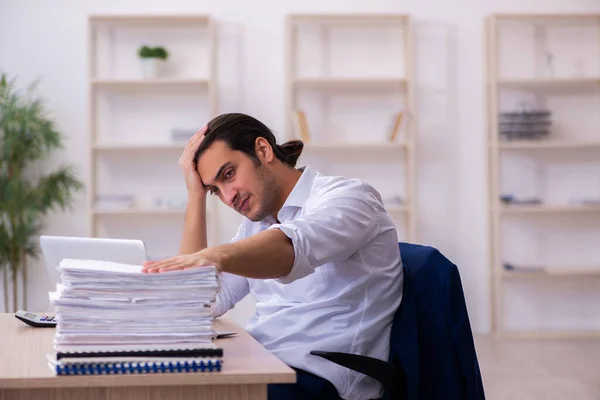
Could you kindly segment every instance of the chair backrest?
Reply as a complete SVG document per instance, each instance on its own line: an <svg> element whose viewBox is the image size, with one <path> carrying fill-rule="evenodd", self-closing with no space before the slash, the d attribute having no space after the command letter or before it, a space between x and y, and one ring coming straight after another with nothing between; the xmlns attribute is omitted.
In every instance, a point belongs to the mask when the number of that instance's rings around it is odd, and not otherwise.
<svg viewBox="0 0 600 400"><path fill-rule="evenodd" d="M394 317L391 338L390 362L403 368L406 375L408 400L435 399L460 399L479 400L485 398L477 357L458 268L435 248L407 243L399 243L404 269L404 286L402 303Z"/></svg>

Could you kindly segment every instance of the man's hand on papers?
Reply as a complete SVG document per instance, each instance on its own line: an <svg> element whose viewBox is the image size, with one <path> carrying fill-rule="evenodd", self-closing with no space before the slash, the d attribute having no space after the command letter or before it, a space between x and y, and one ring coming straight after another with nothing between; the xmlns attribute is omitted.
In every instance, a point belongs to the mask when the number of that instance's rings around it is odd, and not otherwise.
<svg viewBox="0 0 600 400"><path fill-rule="evenodd" d="M216 266L214 262L210 261L203 256L201 252L180 255L159 261L148 261L144 263L142 271L145 273L156 273L188 269L193 268L211 266Z"/></svg>

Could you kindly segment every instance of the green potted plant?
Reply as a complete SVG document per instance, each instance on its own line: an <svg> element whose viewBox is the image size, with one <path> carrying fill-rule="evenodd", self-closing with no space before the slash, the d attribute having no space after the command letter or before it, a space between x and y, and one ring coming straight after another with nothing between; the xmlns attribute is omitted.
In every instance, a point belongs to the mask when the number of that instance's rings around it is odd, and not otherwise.
<svg viewBox="0 0 600 400"><path fill-rule="evenodd" d="M145 78L155 78L161 74L162 66L169 56L169 54L165 48L160 46L152 47L145 45L138 48L138 55L141 61L142 75Z"/></svg>
<svg viewBox="0 0 600 400"><path fill-rule="evenodd" d="M53 169L47 165L41 165L55 151L62 147L63 139L62 134L48 115L41 99L35 96L33 84L26 92L17 90L14 79L9 80L3 72L0 76L0 265L3 281L3 292L5 312L27 307L27 258L39 258L39 235L43 226L43 217L53 210L70 208L76 191L83 189L83 184L77 179L72 166L61 166ZM22 286L23 306L19 307L19 281ZM9 307L9 286L12 282L12 307Z"/></svg>

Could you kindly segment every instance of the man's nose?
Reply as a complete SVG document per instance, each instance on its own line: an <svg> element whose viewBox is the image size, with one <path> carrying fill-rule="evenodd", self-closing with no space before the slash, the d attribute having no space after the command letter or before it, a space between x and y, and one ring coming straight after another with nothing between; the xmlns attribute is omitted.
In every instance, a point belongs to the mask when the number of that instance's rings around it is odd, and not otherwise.
<svg viewBox="0 0 600 400"><path fill-rule="evenodd" d="M235 209L235 205L234 203L236 200L237 192L238 194L237 190L230 188L226 188L224 192L224 196L226 204L231 207Z"/></svg>

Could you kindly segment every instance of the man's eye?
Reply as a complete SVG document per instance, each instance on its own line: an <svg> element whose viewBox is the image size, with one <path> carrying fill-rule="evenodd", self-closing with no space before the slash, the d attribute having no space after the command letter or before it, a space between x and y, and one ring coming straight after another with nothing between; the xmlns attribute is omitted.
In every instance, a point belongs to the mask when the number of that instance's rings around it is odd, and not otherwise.
<svg viewBox="0 0 600 400"><path fill-rule="evenodd" d="M225 179L231 179L233 177L234 173L233 169L231 169L227 171L224 175Z"/></svg>

